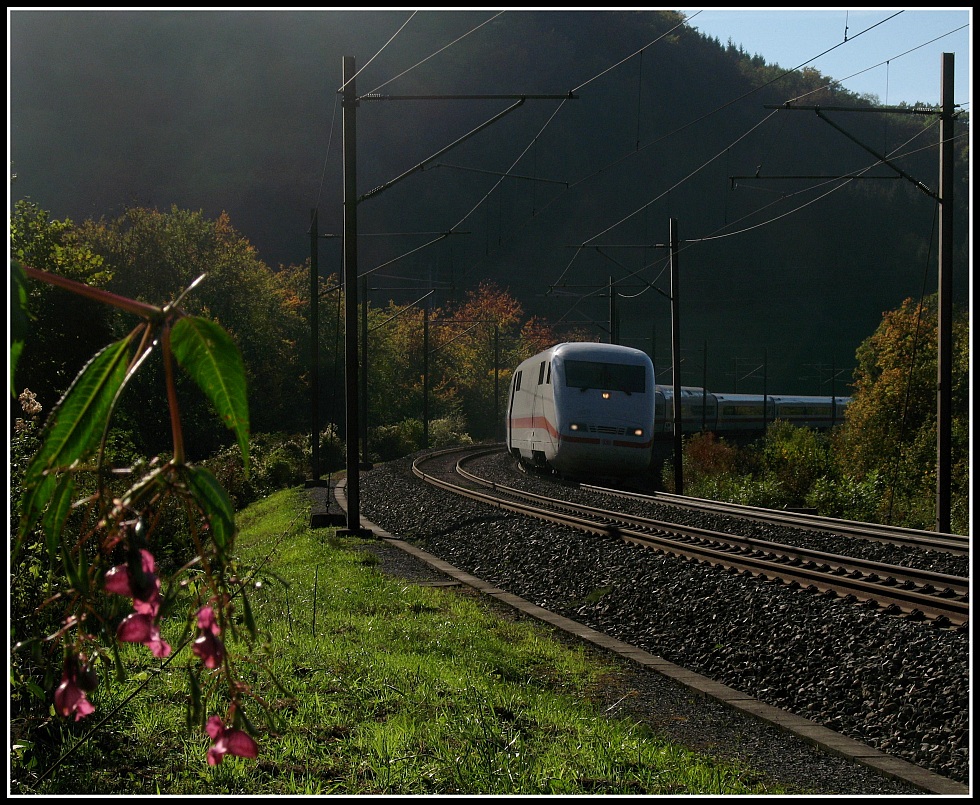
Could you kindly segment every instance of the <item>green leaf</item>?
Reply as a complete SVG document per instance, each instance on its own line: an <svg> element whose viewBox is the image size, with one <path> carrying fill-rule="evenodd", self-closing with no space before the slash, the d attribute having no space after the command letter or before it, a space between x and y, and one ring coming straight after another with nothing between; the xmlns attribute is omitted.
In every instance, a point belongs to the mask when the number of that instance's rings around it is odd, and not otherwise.
<svg viewBox="0 0 980 805"><path fill-rule="evenodd" d="M243 592L241 599L243 607L243 613L244 621L252 639L255 640L257 636L257 629L249 602L247 596Z"/></svg>
<svg viewBox="0 0 980 805"><path fill-rule="evenodd" d="M10 378L11 394L15 399L18 393L15 384L15 373L16 365L22 351L27 334L29 316L27 306L27 281L26 276L19 263L15 261L10 264Z"/></svg>
<svg viewBox="0 0 980 805"><path fill-rule="evenodd" d="M42 446L27 469L23 483L25 491L22 500L19 534L21 539L35 524L54 493L60 488L55 482L54 474L70 467L94 448L103 430L115 396L125 380L129 358L130 339L126 338L107 347L99 353L84 367L62 399L50 414L45 426Z"/></svg>
<svg viewBox="0 0 980 805"><path fill-rule="evenodd" d="M63 539L61 546L62 557L65 573L71 588L80 593L85 593L87 586L84 581L80 567L72 561L71 553Z"/></svg>
<svg viewBox="0 0 980 805"><path fill-rule="evenodd" d="M249 415L244 364L238 347L223 328L214 322L198 317L184 316L173 326L171 334L171 349L177 361L209 398L226 426L235 432L242 453L246 476L249 468Z"/></svg>
<svg viewBox="0 0 980 805"><path fill-rule="evenodd" d="M213 540L220 557L224 560L226 552L233 544L235 533L234 508L231 499L212 473L205 468L187 465L183 468L188 486L196 501L209 520Z"/></svg>
<svg viewBox="0 0 980 805"><path fill-rule="evenodd" d="M56 480L53 492L50 497L50 503L42 518L41 523L49 556L53 557L57 555L59 538L63 530L71 505L71 500L75 487L74 479L70 473L59 476L50 476Z"/></svg>
<svg viewBox="0 0 980 805"><path fill-rule="evenodd" d="M121 658L117 641L113 639L111 646L113 657L113 663L115 671L116 681L120 683L124 682L127 678L128 674L127 675L126 667Z"/></svg>
<svg viewBox="0 0 980 805"><path fill-rule="evenodd" d="M186 716L188 731L192 731L201 721L201 691L196 672L192 668L188 667L188 677L190 694Z"/></svg>

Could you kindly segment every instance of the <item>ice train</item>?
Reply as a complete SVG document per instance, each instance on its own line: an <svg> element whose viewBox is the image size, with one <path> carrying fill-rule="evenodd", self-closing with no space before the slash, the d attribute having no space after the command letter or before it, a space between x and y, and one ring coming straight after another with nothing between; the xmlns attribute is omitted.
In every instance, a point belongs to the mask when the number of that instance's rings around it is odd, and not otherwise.
<svg viewBox="0 0 980 805"><path fill-rule="evenodd" d="M657 385L651 359L644 352L628 347L603 343L579 342L556 344L519 364L511 379L505 425L507 450L521 465L551 470L563 475L599 475L626 476L645 471L651 464L655 437L674 436L673 386ZM779 418L801 426L824 429L840 423L850 398L778 395L719 394L697 387L681 387L681 433L710 431L722 436L752 435Z"/></svg>

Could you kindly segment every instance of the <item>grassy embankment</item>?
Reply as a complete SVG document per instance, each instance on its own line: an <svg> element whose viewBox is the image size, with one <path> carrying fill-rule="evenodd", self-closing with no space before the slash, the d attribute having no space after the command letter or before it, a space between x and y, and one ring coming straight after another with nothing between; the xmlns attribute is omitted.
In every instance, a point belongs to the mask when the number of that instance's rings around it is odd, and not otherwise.
<svg viewBox="0 0 980 805"><path fill-rule="evenodd" d="M17 793L182 794L611 794L777 794L785 791L762 783L753 771L717 763L661 739L642 726L608 717L588 696L610 669L597 662L595 653L554 640L537 624L502 618L476 596L453 590L417 586L381 575L363 540L335 538L333 529L309 530L309 501L304 489L292 489L272 495L241 512L237 552L244 566L257 569L249 599L259 629L269 635L263 646L237 662L282 721L271 733L259 707L246 708L247 716L260 730L257 761L226 756L222 764L208 767L205 759L210 740L199 727L189 732L186 726L188 693L186 667L197 660L186 645L161 667L141 646L125 646L127 661L140 664L123 684L101 685L92 697L98 712L81 723L60 722L62 752L89 736L45 777ZM264 672L249 672L251 661L261 662L283 685L278 689ZM45 769L35 768L20 781L35 780Z"/></svg>

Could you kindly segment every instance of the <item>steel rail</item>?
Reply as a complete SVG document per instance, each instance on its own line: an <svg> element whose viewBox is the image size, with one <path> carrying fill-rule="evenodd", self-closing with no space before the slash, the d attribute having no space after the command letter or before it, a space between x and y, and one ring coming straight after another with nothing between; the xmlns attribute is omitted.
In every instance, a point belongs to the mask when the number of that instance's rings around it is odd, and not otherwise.
<svg viewBox="0 0 980 805"><path fill-rule="evenodd" d="M785 511L659 492L646 494L587 484L580 484L581 489L609 495L628 498L644 502L659 503L690 509L754 519L794 527L845 534L877 541L943 551L959 555L967 555L970 551L970 538L962 535L847 520L806 513Z"/></svg>
<svg viewBox="0 0 980 805"><path fill-rule="evenodd" d="M491 494L424 472L420 465L438 456L431 454L413 462L413 472L425 482L498 508L573 527L591 533L613 537L669 554L722 566L731 570L881 606L889 612L915 618L929 618L940 625L967 626L969 604L962 592L968 587L968 581L955 577L883 565L817 552L808 552L782 545L649 520L638 524L617 513L535 495L481 479L457 465L457 473L471 483L491 488ZM901 576L924 575L944 586L939 587L949 598L939 598L923 589L919 582ZM868 572L885 573L885 581L895 581L891 587L865 577ZM467 457L471 460L493 450L482 450ZM741 540L743 546L736 552L730 544ZM514 496L517 502L500 499L501 494ZM544 504L558 506L559 510L543 508ZM719 541L728 547L717 548ZM745 554L746 545L753 553ZM796 555L787 560L786 553Z"/></svg>
<svg viewBox="0 0 980 805"><path fill-rule="evenodd" d="M595 517L630 528L671 531L702 542L723 544L737 550L775 557L769 560L781 563L819 565L827 566L826 572L874 581L887 586L912 584L917 587L929 587L944 591L946 597L969 596L969 580L962 577L902 566L884 565L880 562L786 545L752 537L686 526L682 527L670 522L612 511L516 489L480 478L458 465L457 473L468 480L518 498ZM477 457L469 456L458 464Z"/></svg>

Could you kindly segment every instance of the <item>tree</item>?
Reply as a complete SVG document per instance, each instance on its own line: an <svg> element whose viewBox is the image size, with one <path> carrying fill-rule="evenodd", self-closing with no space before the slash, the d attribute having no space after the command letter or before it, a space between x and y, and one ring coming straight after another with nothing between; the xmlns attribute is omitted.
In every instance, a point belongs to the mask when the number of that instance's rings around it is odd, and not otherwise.
<svg viewBox="0 0 980 805"><path fill-rule="evenodd" d="M254 247L233 228L226 213L211 221L201 213L172 207L168 212L133 207L116 220L85 221L76 234L113 270L107 288L118 294L143 301L173 297L197 277L206 273L207 279L196 294L184 301L188 311L220 324L236 340L244 360L250 399L262 402L255 409L254 429L262 431L295 431L304 429L309 406L297 403L297 397L306 390L299 385L310 330L306 318L308 292L300 295L294 271L274 272L257 257ZM186 405L187 426L197 450L206 455L223 446L215 437L205 400L198 395ZM168 423L160 416L151 421L140 420L139 432L148 438L147 451L156 451L168 436ZM156 394L161 380L150 373L139 381L147 396ZM165 409L152 405L129 414L136 419ZM192 388L183 388L186 394L196 394Z"/></svg>
<svg viewBox="0 0 980 805"><path fill-rule="evenodd" d="M882 503L882 519L916 527L932 527L935 520L937 382L938 296L932 295L919 302L907 298L898 309L886 312L877 330L858 347L853 399L846 410L845 423L835 440L834 449L837 463L845 473L860 480L877 471L884 478L888 491ZM952 463L954 518L960 530L968 525L967 492L969 481L969 325L965 310L954 312L952 384Z"/></svg>
<svg viewBox="0 0 980 805"><path fill-rule="evenodd" d="M441 314L445 326L441 335L445 356L439 360L445 368L444 381L461 402L463 414L475 438L496 438L499 434L511 373L520 362L545 348L561 341L591 341L578 329L559 330L535 316L525 321L523 307L516 298L493 283L484 282L474 291L470 291L462 304Z"/></svg>
<svg viewBox="0 0 980 805"><path fill-rule="evenodd" d="M463 413L475 438L491 438L498 435L501 400L494 396L496 391L503 397L509 378L509 366L502 361L501 343L511 343L517 333L523 313L521 305L512 295L491 283L482 283L475 291L469 291L462 305L445 313L441 334L443 365L452 368L444 376L461 400Z"/></svg>
<svg viewBox="0 0 980 805"><path fill-rule="evenodd" d="M27 329L31 337L24 337L21 351L12 357L19 369L17 381L30 390L45 408L52 407L91 355L111 337L115 313L104 307L60 288L42 283L25 284ZM106 288L112 278L112 272L102 257L78 237L74 224L69 220L59 221L50 219L49 213L33 202L22 200L16 203L11 218L11 259L96 287ZM11 272L11 281L15 280L17 272Z"/></svg>
<svg viewBox="0 0 980 805"><path fill-rule="evenodd" d="M404 441L422 425L424 396L427 392L429 422L441 420L480 439L498 436L512 370L521 360L560 340L552 326L536 317L524 322L522 307L509 292L485 282L468 294L462 303L445 308L421 310L414 305L394 305L368 309L368 368L369 428L386 428L375 436L391 443L394 433ZM570 340L585 340L580 333L568 332ZM398 429L403 423L414 423L403 433ZM428 344L423 333L428 324Z"/></svg>

